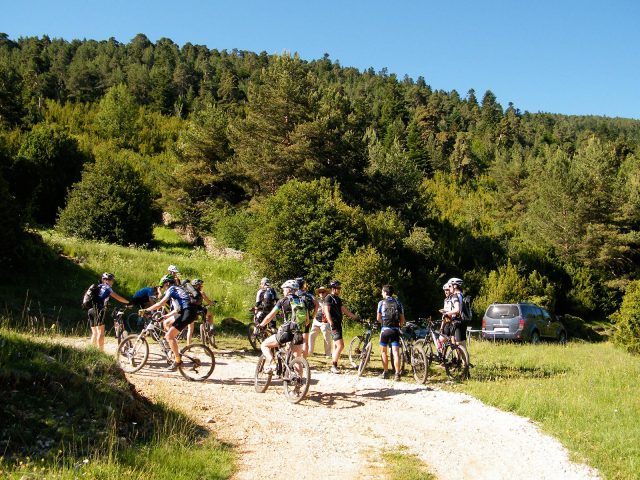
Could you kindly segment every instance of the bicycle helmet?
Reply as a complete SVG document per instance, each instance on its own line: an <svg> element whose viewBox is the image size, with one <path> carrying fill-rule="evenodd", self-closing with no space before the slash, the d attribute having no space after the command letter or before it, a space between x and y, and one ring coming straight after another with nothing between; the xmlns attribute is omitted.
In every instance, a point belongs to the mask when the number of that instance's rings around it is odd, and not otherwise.
<svg viewBox="0 0 640 480"><path fill-rule="evenodd" d="M304 277L299 277L294 280L298 283L298 288L302 289L303 288L305 284L305 280Z"/></svg>
<svg viewBox="0 0 640 480"><path fill-rule="evenodd" d="M166 275L162 277L160 281L160 286L162 286L166 283L173 284L171 285L175 284L175 278L174 278L170 275Z"/></svg>
<svg viewBox="0 0 640 480"><path fill-rule="evenodd" d="M168 270L171 274L179 273L179 272L178 268L174 265L169 265Z"/></svg>
<svg viewBox="0 0 640 480"><path fill-rule="evenodd" d="M270 283L270 281L268 277L263 277L260 282L261 284L265 285L269 285Z"/></svg>
<svg viewBox="0 0 640 480"><path fill-rule="evenodd" d="M329 284L329 288L340 288L341 286L341 282L337 280L332 280Z"/></svg>
<svg viewBox="0 0 640 480"><path fill-rule="evenodd" d="M298 283L294 280L286 280L281 286L282 289L286 289L287 288L291 289L296 290L299 288Z"/></svg>
<svg viewBox="0 0 640 480"><path fill-rule="evenodd" d="M450 284L448 282L444 284L442 288L444 289L442 290L448 290L450 288Z"/></svg>
<svg viewBox="0 0 640 480"><path fill-rule="evenodd" d="M104 272L101 277L103 281L104 280L114 280L115 278L115 277L112 273Z"/></svg>
<svg viewBox="0 0 640 480"><path fill-rule="evenodd" d="M205 282L201 279L197 279L199 278L195 279L191 282L193 286L197 287L203 284Z"/></svg>
<svg viewBox="0 0 640 480"><path fill-rule="evenodd" d="M458 287L462 286L463 282L463 280L459 278L453 277L449 279L447 283L451 286L458 286Z"/></svg>

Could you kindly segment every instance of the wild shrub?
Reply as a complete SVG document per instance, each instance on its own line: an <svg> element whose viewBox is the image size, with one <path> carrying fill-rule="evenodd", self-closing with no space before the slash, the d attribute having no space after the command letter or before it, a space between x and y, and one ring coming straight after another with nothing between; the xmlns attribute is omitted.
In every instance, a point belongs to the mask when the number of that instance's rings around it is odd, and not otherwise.
<svg viewBox="0 0 640 480"><path fill-rule="evenodd" d="M640 281L634 281L628 285L620 308L609 317L614 323L614 332L612 336L612 341L617 345L634 354L640 354Z"/></svg>

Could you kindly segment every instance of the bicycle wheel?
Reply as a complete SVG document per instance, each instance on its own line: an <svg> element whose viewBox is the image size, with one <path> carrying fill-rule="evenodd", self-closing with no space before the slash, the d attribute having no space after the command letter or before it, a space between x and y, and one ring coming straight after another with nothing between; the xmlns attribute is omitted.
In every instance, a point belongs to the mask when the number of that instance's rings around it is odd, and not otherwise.
<svg viewBox="0 0 640 480"><path fill-rule="evenodd" d="M125 337L118 346L116 357L121 368L127 373L133 373L139 370L145 365L149 355L149 346L147 340L143 337L131 334Z"/></svg>
<svg viewBox="0 0 640 480"><path fill-rule="evenodd" d="M216 348L215 336L208 326L204 323L200 325L200 337L202 343L213 348Z"/></svg>
<svg viewBox="0 0 640 480"><path fill-rule="evenodd" d="M266 360L265 356L261 355L256 366L254 378L254 388L258 393L262 393L266 391L270 384L272 376L272 373L265 373L263 371Z"/></svg>
<svg viewBox="0 0 640 480"><path fill-rule="evenodd" d="M358 335L352 339L349 345L348 354L349 359L350 363L353 368L359 368L361 361L365 345L365 339L363 335Z"/></svg>
<svg viewBox="0 0 640 480"><path fill-rule="evenodd" d="M182 363L178 365L178 369L182 376L191 381L202 381L207 379L212 373L215 367L215 358L211 350L205 344L193 344L193 343L184 347L181 351Z"/></svg>
<svg viewBox="0 0 640 480"><path fill-rule="evenodd" d="M247 336L250 343L254 351L260 351L260 344L262 340L262 332L259 327L254 324L248 324L248 332Z"/></svg>
<svg viewBox="0 0 640 480"><path fill-rule="evenodd" d="M369 342L362 353L360 355L360 361L358 365L357 375L358 377L362 375L369 361L371 355L372 349L372 344L373 343Z"/></svg>
<svg viewBox="0 0 640 480"><path fill-rule="evenodd" d="M411 364L413 372L414 378L418 384L425 384L428 374L429 362L425 353L423 349L418 347L414 345L411 350Z"/></svg>
<svg viewBox="0 0 640 480"><path fill-rule="evenodd" d="M284 393L288 401L295 404L299 402L304 398L308 391L310 382L310 369L307 360L302 357L298 357L293 359L292 359L288 366L288 378L283 378Z"/></svg>
<svg viewBox="0 0 640 480"><path fill-rule="evenodd" d="M126 318L124 323L127 330L132 333L140 333L144 327L146 323L146 319L140 316L135 312L131 312Z"/></svg>
<svg viewBox="0 0 640 480"><path fill-rule="evenodd" d="M463 380L468 375L468 365L465 353L458 345L447 345L444 350L444 364L446 373L449 379L457 381Z"/></svg>

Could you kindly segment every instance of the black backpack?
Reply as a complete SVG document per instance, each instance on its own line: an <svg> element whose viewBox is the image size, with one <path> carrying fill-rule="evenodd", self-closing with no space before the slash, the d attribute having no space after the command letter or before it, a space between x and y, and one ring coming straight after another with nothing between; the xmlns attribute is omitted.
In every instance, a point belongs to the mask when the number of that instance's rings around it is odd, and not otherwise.
<svg viewBox="0 0 640 480"><path fill-rule="evenodd" d="M99 303L100 299L99 296L101 288L101 284L93 284L88 287L86 292L84 293L82 301L82 308L87 310L92 308Z"/></svg>
<svg viewBox="0 0 640 480"><path fill-rule="evenodd" d="M470 323L473 318L473 312L471 307L472 303L472 297L468 295L464 296L462 294L458 294L461 299L460 305L461 311L461 318L464 323Z"/></svg>
<svg viewBox="0 0 640 480"><path fill-rule="evenodd" d="M187 280L182 283L178 288L182 288L188 295L192 305L201 305L203 298L201 292L197 289Z"/></svg>
<svg viewBox="0 0 640 480"><path fill-rule="evenodd" d="M399 321L400 315L398 302L392 297L388 297L383 300L381 311L382 315L384 318L384 326L395 327L399 327Z"/></svg>

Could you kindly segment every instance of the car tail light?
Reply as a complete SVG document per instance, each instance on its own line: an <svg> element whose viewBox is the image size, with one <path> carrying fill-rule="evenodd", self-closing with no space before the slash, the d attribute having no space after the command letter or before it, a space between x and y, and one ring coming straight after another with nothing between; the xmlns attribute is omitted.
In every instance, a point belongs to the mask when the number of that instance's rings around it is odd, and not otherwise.
<svg viewBox="0 0 640 480"><path fill-rule="evenodd" d="M519 329L522 330L524 329L525 325L525 320L522 318L520 318L519 321Z"/></svg>
<svg viewBox="0 0 640 480"><path fill-rule="evenodd" d="M483 318L482 321L482 330L486 330L486 318Z"/></svg>

